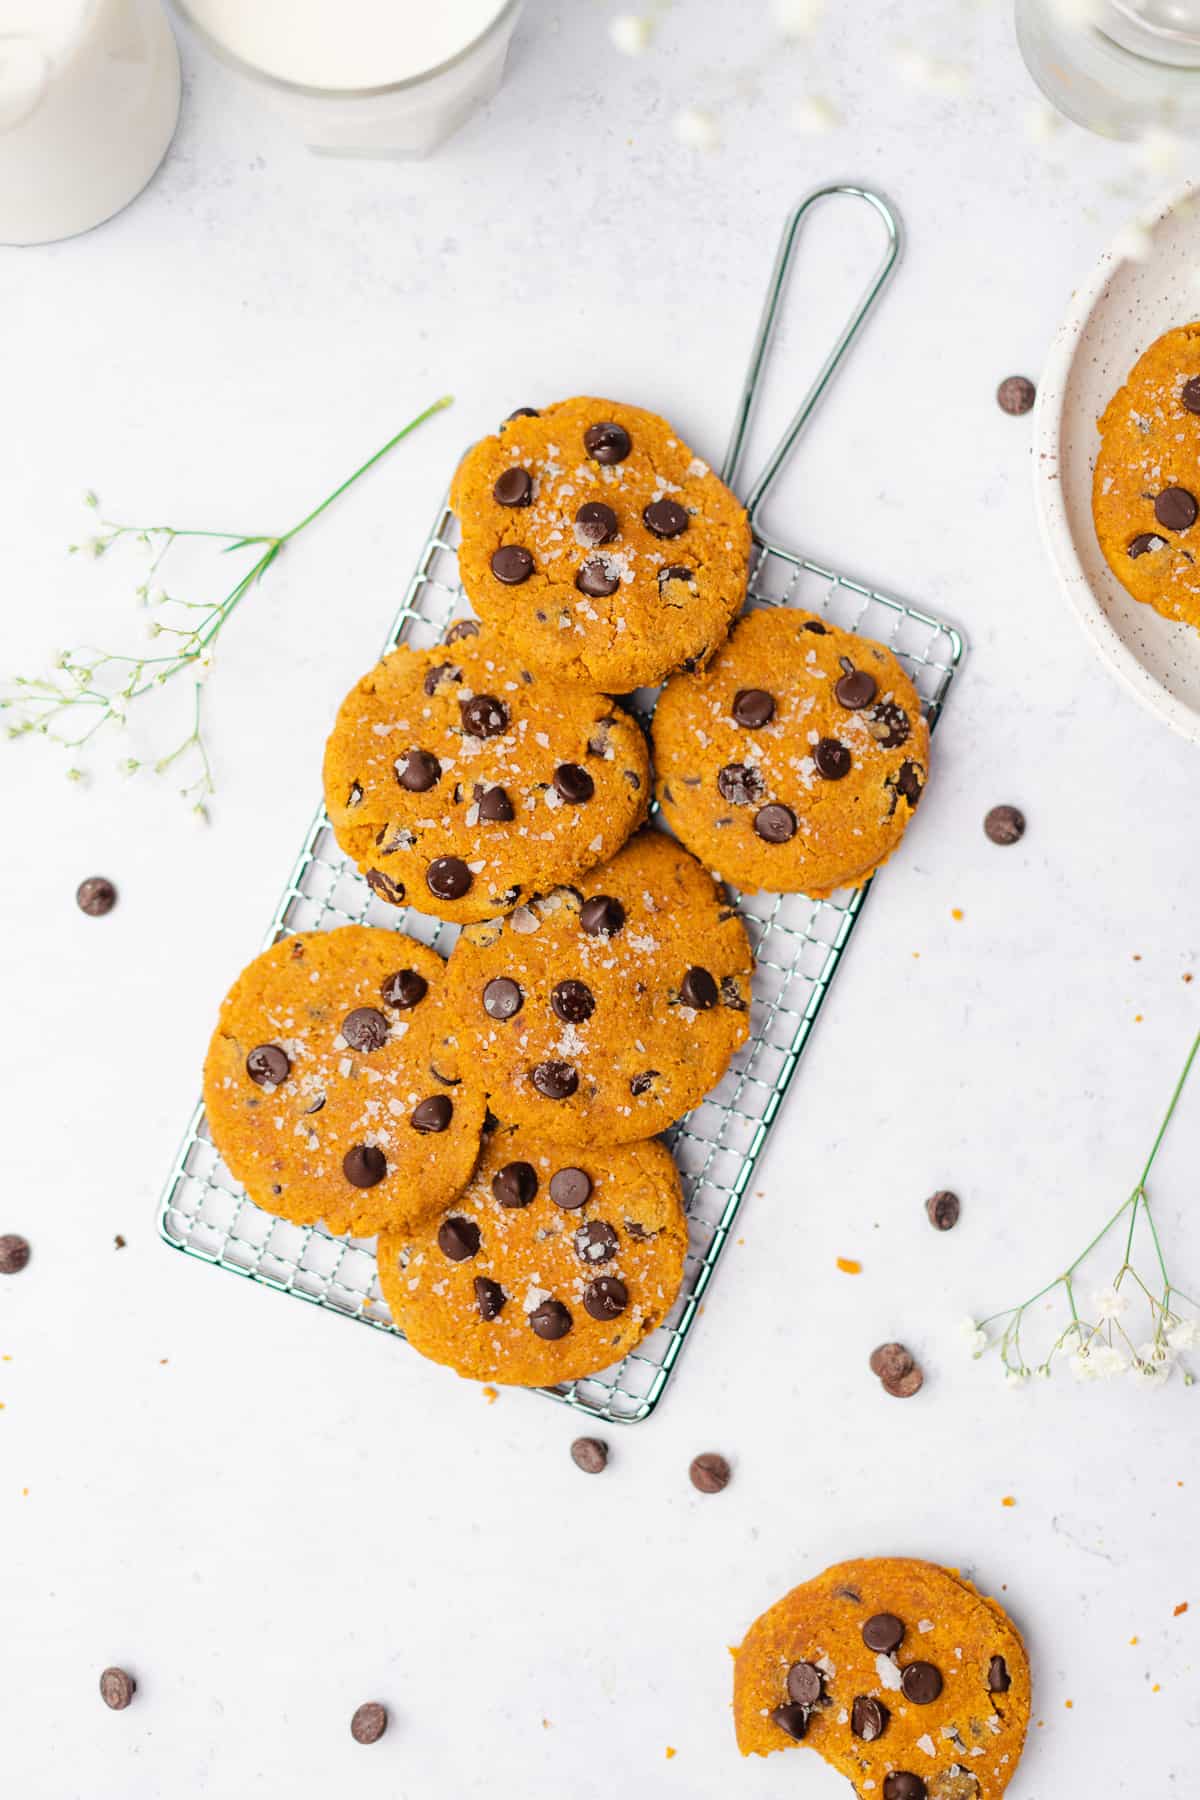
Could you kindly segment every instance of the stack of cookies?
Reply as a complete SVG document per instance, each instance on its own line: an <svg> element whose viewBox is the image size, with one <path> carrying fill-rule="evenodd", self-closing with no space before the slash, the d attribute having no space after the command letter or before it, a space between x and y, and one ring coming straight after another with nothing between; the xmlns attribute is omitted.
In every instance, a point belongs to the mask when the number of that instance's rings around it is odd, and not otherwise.
<svg viewBox="0 0 1200 1800"><path fill-rule="evenodd" d="M209 1126L227 1165L257 1204L292 1221L379 1239L380 1282L395 1321L421 1352L477 1379L541 1386L609 1368L664 1319L681 1285L688 1235L675 1164L655 1136L704 1099L748 1035L753 957L740 917L709 870L742 885L819 895L864 882L896 848L927 779L928 736L916 693L890 651L789 607L742 616L751 541L745 514L729 491L661 418L626 405L579 398L515 415L463 459L450 496L462 526L460 577L478 618L461 618L434 649L395 649L345 697L325 752L325 804L339 843L378 897L462 927L449 960L398 931L358 926L285 937L243 971L224 1002L204 1071ZM615 696L665 683L653 725L654 779L643 727ZM653 791L675 836L644 828Z"/></svg>

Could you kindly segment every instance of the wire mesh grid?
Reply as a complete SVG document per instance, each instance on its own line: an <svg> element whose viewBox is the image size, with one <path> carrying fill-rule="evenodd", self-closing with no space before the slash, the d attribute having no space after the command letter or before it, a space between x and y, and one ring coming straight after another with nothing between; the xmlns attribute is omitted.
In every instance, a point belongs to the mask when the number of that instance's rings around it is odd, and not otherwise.
<svg viewBox="0 0 1200 1800"><path fill-rule="evenodd" d="M695 1319L775 1118L867 895L867 888L818 901L798 895L734 894L757 957L749 1037L717 1088L666 1135L681 1174L689 1220L689 1250L681 1292L663 1325L616 1367L595 1376L541 1392L608 1423L634 1423L648 1417L661 1397ZM333 1237L321 1226L301 1228L258 1209L226 1170L208 1132L202 1105L194 1111L161 1198L159 1225L167 1244L208 1262L400 1338L381 1296L372 1241ZM964 647L951 626L773 543L756 542L748 604L801 606L891 646L916 684L931 726L936 724ZM378 899L339 850L323 810L310 827L264 942L295 932L363 922L403 931L448 954L457 929L409 909L396 910ZM444 508L424 549L385 648L404 642L420 647L436 642L454 618L470 612L457 575L457 522Z"/></svg>

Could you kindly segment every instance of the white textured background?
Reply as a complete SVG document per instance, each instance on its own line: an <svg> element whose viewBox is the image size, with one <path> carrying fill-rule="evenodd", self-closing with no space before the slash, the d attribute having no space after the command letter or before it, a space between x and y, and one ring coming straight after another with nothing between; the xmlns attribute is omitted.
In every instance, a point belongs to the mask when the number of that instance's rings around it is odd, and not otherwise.
<svg viewBox="0 0 1200 1800"><path fill-rule="evenodd" d="M314 160L211 60L185 45L185 116L167 166L130 212L76 243L0 255L3 363L0 499L4 669L34 669L65 643L136 638L121 572L67 561L88 484L115 516L263 530L284 527L431 397L459 399L287 559L227 631L209 693L220 794L206 832L163 785L122 785L106 744L88 790L70 788L48 747L3 744L3 1229L29 1235L35 1261L0 1287L0 1754L5 1792L29 1800L359 1793L417 1796L837 1796L840 1782L811 1756L742 1766L731 1741L727 1645L782 1590L840 1556L901 1551L964 1565L1003 1594L1030 1639L1039 1722L1011 1793L1020 1800L1194 1793L1199 1742L1196 1398L1177 1381L1160 1394L1052 1383L1018 1394L962 1356L954 1322L1038 1286L1129 1188L1196 1023L1197 761L1094 666L1041 557L1030 494L1028 421L1003 417L991 397L1002 375L1035 371L1073 285L1152 188L1131 152L1065 127L1047 148L1028 135L1032 97L1003 4L859 4L784 51L759 4L679 0L640 62L608 47L605 6L532 0L501 96L428 164L391 166ZM396 1346L167 1253L155 1236L154 1201L192 1099L218 996L257 943L316 796L321 745L338 698L373 657L458 451L514 406L590 389L667 411L703 454L719 458L782 214L809 185L835 177L883 185L910 226L907 262L774 508L780 534L959 621L972 649L936 745L936 776L904 852L879 883L676 1380L653 1422L614 1437L610 1471L592 1481L570 1464L571 1415L516 1393L495 1403ZM855 215L815 229L774 373L777 427L875 249ZM1157 1191L1172 1260L1199 1285L1200 1092L1179 1122ZM872 1345L899 1335L922 1356L929 1380L911 1403L888 1401L864 1369ZM906 38L970 70L964 97L931 97L897 77L895 47ZM709 156L678 148L670 119L686 103L713 108L725 141ZM734 1459L735 1483L715 1500L692 1493L687 1460L708 1447ZM1023 845L1000 852L980 832L986 807L1011 799L1030 817ZM98 922L74 910L75 883L95 871L120 883L120 909ZM350 1742L348 1714L365 1697L388 1702L393 1728L369 1751ZM94 1686L109 1661L137 1673L136 1706L110 1715ZM964 1196L960 1230L935 1237L920 1202L943 1184ZM796 100L832 100L845 124L815 139L789 122Z"/></svg>

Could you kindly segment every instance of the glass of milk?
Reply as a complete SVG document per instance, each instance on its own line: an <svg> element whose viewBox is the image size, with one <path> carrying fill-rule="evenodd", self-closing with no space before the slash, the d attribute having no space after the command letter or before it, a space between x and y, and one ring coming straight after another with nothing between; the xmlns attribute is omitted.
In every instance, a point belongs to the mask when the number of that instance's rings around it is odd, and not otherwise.
<svg viewBox="0 0 1200 1800"><path fill-rule="evenodd" d="M1014 0L1018 42L1030 73L1052 103L1069 118L1100 134L1122 139L1136 138L1157 127L1179 135L1200 136L1200 0Z"/></svg>
<svg viewBox="0 0 1200 1800"><path fill-rule="evenodd" d="M179 13L216 52L256 83L275 108L285 113L313 150L342 155L421 156L441 142L498 88L522 0L174 0Z"/></svg>
<svg viewBox="0 0 1200 1800"><path fill-rule="evenodd" d="M27 245L68 237L90 229L126 206L149 181L171 142L180 106L180 69L175 40L161 0L0 0L0 244Z"/></svg>

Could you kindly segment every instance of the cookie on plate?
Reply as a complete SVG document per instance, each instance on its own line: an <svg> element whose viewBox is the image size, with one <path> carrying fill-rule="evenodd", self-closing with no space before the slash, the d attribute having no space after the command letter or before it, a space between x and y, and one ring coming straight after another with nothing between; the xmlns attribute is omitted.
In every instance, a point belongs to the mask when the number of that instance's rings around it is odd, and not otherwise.
<svg viewBox="0 0 1200 1800"><path fill-rule="evenodd" d="M1093 477L1093 515L1100 547L1117 580L1134 597L1166 617L1200 627L1200 532L1194 529L1200 500L1200 321L1168 331L1144 352L1097 422L1101 440Z"/></svg>
<svg viewBox="0 0 1200 1800"><path fill-rule="evenodd" d="M450 503L461 521L460 573L468 596L481 618L496 625L531 666L615 693L658 684L675 668L703 666L724 637L745 595L750 541L746 513L729 490L662 418L638 408L602 399L573 398L535 412L524 408L469 451L453 478Z"/></svg>
<svg viewBox="0 0 1200 1800"><path fill-rule="evenodd" d="M652 724L658 799L672 830L707 865L742 888L825 896L844 886L860 887L896 849L919 801L928 774L929 736L915 689L891 650L800 610L782 606L756 609L743 618L706 671L673 678L660 697Z"/></svg>
<svg viewBox="0 0 1200 1800"><path fill-rule="evenodd" d="M734 1654L734 1723L741 1753L763 1755L804 1742L851 1780L855 1793L879 1800L999 1800L1020 1759L1030 1711L1030 1673L1022 1640L1003 1609L955 1571L907 1558L873 1558L840 1563L793 1590L757 1619Z"/></svg>
<svg viewBox="0 0 1200 1800"><path fill-rule="evenodd" d="M451 999L463 1062L484 1082L493 1112L504 1122L556 1142L622 1143L651 1136L688 1111L720 1080L732 1054L747 1038L753 958L741 920L712 879L686 850L653 829L634 838L612 861L589 873L573 888L558 888L501 919L464 929L448 963Z"/></svg>
<svg viewBox="0 0 1200 1800"><path fill-rule="evenodd" d="M393 1318L419 1352L476 1380L533 1386L577 1379L609 1367L633 1349L663 1320L679 1290L688 1242L677 1171L669 1152L657 1141L564 1151L501 1127L491 1134L472 1182L456 1202L417 1236L388 1232L379 1244L380 1281Z"/></svg>
<svg viewBox="0 0 1200 1800"><path fill-rule="evenodd" d="M446 1205L464 1188L477 1159L486 1104L478 1082L455 1067L445 1010L445 966L436 952L398 932L348 925L328 932L304 932L280 940L245 968L223 1001L204 1067L204 1099L211 1133L228 1168L263 1209L304 1225L323 1218L332 1232L368 1236L386 1225L413 1227Z"/></svg>
<svg viewBox="0 0 1200 1800"><path fill-rule="evenodd" d="M497 916L526 895L570 879L613 854L645 817L649 796L648 752L637 722L607 697L581 685L536 675L495 635L467 619L452 629L449 643L421 650L403 646L390 653L346 696L325 751L325 804L338 841L382 898L461 923Z"/></svg>

